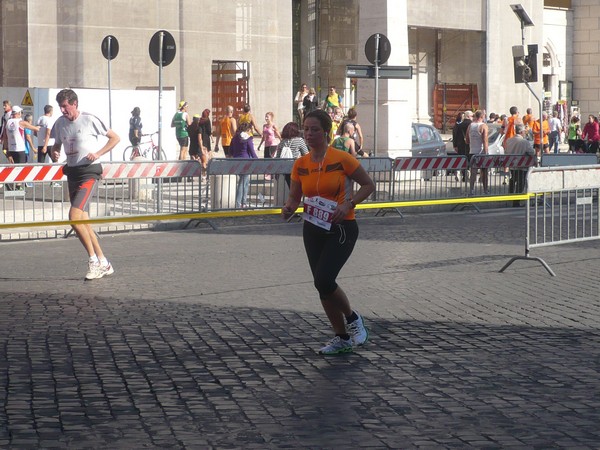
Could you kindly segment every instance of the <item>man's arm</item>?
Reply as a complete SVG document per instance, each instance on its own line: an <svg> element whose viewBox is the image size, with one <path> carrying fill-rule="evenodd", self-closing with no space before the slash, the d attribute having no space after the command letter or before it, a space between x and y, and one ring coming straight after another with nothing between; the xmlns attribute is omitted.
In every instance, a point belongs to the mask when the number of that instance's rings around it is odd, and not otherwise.
<svg viewBox="0 0 600 450"><path fill-rule="evenodd" d="M349 152L352 156L357 157L357 155L355 147L355 143L354 139L350 138L347 140Z"/></svg>
<svg viewBox="0 0 600 450"><path fill-rule="evenodd" d="M483 145L483 150L486 155L488 152L488 126L484 123L481 128L482 128L481 132Z"/></svg>
<svg viewBox="0 0 600 450"><path fill-rule="evenodd" d="M22 128L31 130L37 132L39 131L40 127L33 125L26 121L23 120L19 122L19 126Z"/></svg>
<svg viewBox="0 0 600 450"><path fill-rule="evenodd" d="M50 156L53 162L57 162L59 158L62 144L59 142L55 141L52 148Z"/></svg>
<svg viewBox="0 0 600 450"><path fill-rule="evenodd" d="M99 159L103 155L111 151L120 141L120 137L112 130L108 130L106 136L108 140L104 146L98 151L93 153L89 153L86 157L88 160L93 161Z"/></svg>

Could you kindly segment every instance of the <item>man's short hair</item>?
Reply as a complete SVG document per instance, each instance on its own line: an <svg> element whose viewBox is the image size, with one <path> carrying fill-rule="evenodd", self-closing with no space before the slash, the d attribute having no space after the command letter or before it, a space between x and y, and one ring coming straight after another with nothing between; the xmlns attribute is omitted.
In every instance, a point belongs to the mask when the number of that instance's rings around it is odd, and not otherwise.
<svg viewBox="0 0 600 450"><path fill-rule="evenodd" d="M515 132L517 135L523 133L523 132L525 129L525 128L524 124L518 123L514 125L515 131Z"/></svg>
<svg viewBox="0 0 600 450"><path fill-rule="evenodd" d="M464 113L465 117L470 118L473 116L473 112L470 110L466 110Z"/></svg>
<svg viewBox="0 0 600 450"><path fill-rule="evenodd" d="M70 89L62 89L56 96L56 100L59 105L65 100L69 103L68 104L72 105L76 102L78 102L78 97L76 93L72 90Z"/></svg>
<svg viewBox="0 0 600 450"><path fill-rule="evenodd" d="M511 106L513 107L510 107L509 111L511 115L514 115L518 113L518 108L515 106Z"/></svg>
<svg viewBox="0 0 600 450"><path fill-rule="evenodd" d="M51 105L45 105L44 108L44 114L48 114L49 112L53 111L53 106Z"/></svg>

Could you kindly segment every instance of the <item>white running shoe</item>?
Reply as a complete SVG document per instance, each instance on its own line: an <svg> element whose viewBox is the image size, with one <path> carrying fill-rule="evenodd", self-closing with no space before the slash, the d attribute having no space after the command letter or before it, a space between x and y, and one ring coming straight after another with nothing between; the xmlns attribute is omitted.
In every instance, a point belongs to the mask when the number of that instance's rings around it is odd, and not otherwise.
<svg viewBox="0 0 600 450"><path fill-rule="evenodd" d="M319 354L326 355L335 355L339 354L352 352L352 339L345 340L338 336L333 337L326 345L319 350Z"/></svg>
<svg viewBox="0 0 600 450"><path fill-rule="evenodd" d="M91 262L91 260L88 264L88 271L85 277L86 280L89 280L101 278L103 275L101 266L99 262Z"/></svg>
<svg viewBox="0 0 600 450"><path fill-rule="evenodd" d="M107 264L103 266L101 264L100 269L102 273L100 278L106 276L110 275L114 273L114 269L111 263L109 262L107 262Z"/></svg>
<svg viewBox="0 0 600 450"><path fill-rule="evenodd" d="M360 346L366 343L368 339L369 335L368 330L364 324L364 320L361 315L357 313L358 317L356 320L350 323L346 326L349 336L350 335L353 346Z"/></svg>

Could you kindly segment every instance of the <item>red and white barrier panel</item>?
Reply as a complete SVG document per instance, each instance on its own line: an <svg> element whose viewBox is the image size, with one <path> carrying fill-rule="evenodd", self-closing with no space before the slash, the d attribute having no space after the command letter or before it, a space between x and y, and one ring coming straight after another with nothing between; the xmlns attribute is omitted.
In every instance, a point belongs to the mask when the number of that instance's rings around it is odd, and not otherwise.
<svg viewBox="0 0 600 450"><path fill-rule="evenodd" d="M187 161L153 162L103 162L103 179L140 178L200 177L203 169L198 161L187 160ZM35 164L33 165L20 165L0 166L0 183L25 182L40 182L59 181L64 178L62 164Z"/></svg>
<svg viewBox="0 0 600 450"><path fill-rule="evenodd" d="M526 168L536 166L537 161L535 156L527 155L474 155L471 160L471 167L476 169L499 168L510 168L514 169L521 168Z"/></svg>
<svg viewBox="0 0 600 450"><path fill-rule="evenodd" d="M0 167L0 183L19 182L48 181L60 181L63 177L62 164L60 165L18 165L4 166Z"/></svg>
<svg viewBox="0 0 600 450"><path fill-rule="evenodd" d="M459 170L468 168L468 163L466 157L462 156L438 157L418 157L396 158L394 161L394 171L438 170Z"/></svg>
<svg viewBox="0 0 600 450"><path fill-rule="evenodd" d="M103 163L103 179L144 178L159 178L182 177L199 177L202 173L202 168L200 162L193 160L187 160L183 161L155 162L148 161L140 162L123 162Z"/></svg>

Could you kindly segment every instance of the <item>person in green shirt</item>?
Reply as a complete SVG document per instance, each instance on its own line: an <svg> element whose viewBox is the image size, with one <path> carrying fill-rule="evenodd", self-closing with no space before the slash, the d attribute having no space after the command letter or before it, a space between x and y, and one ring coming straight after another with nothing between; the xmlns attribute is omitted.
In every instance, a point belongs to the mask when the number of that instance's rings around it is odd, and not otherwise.
<svg viewBox="0 0 600 450"><path fill-rule="evenodd" d="M354 133L355 129L353 124L349 122L344 123L344 127L342 135L337 137L332 143L332 147L346 152L356 157L357 155L355 148L355 140L351 137Z"/></svg>
<svg viewBox="0 0 600 450"><path fill-rule="evenodd" d="M188 103L182 100L179 104L179 111L174 115L170 126L175 128L176 137L180 147L179 160L185 160L189 159L188 146L189 148L189 135L187 129L192 123L191 117L188 113Z"/></svg>

